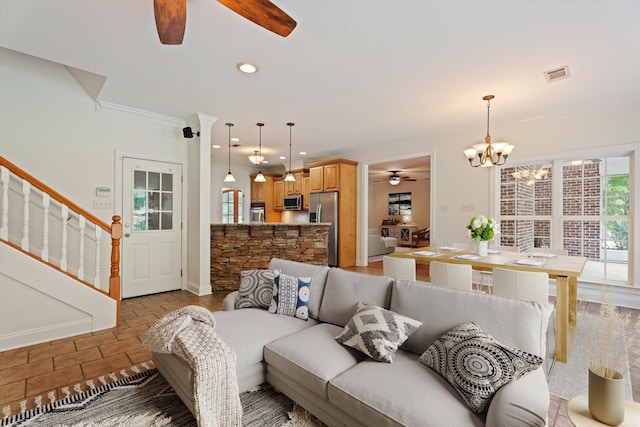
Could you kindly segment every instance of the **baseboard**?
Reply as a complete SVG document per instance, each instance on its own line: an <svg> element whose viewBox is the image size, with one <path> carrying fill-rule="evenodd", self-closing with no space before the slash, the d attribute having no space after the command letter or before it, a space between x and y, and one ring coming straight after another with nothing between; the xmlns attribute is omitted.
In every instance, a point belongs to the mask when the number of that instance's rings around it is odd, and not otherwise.
<svg viewBox="0 0 640 427"><path fill-rule="evenodd" d="M200 285L199 284L188 281L187 280L186 287L185 291L186 290L198 296L202 296L211 294L212 293L211 286L209 286L205 289L201 289Z"/></svg>
<svg viewBox="0 0 640 427"><path fill-rule="evenodd" d="M640 310L640 289L627 286L609 286L608 289L613 289L617 305L621 307L634 308L632 309ZM602 285L593 283L586 283L578 281L578 288L577 297L579 301L601 302ZM556 294L556 286L555 281L551 281L549 287L549 294L555 296Z"/></svg>
<svg viewBox="0 0 640 427"><path fill-rule="evenodd" d="M24 330L16 333L0 336L0 351L4 351L16 348L23 347L48 341L56 340L91 332L92 332L93 323L91 318L86 318L73 321L28 330Z"/></svg>

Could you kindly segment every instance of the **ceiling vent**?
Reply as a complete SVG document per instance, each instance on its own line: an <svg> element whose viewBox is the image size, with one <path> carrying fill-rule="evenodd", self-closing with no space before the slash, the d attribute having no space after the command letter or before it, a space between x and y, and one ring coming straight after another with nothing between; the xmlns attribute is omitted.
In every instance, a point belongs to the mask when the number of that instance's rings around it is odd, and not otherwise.
<svg viewBox="0 0 640 427"><path fill-rule="evenodd" d="M568 66L563 66L563 67L543 72L548 82L552 82L570 77L570 74Z"/></svg>

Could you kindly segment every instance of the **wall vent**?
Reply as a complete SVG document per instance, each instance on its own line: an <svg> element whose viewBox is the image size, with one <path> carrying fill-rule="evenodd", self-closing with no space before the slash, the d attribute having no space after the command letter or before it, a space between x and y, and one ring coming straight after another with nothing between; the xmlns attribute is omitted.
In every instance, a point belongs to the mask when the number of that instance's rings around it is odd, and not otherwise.
<svg viewBox="0 0 640 427"><path fill-rule="evenodd" d="M552 82L570 77L570 74L568 66L565 66L558 68L544 72L547 82Z"/></svg>

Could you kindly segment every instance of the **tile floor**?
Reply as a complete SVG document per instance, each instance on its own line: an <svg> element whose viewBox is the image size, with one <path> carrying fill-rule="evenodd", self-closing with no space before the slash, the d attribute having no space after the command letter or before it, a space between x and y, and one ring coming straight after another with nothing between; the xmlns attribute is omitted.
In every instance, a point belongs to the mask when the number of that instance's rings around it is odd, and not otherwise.
<svg viewBox="0 0 640 427"><path fill-rule="evenodd" d="M227 292L215 292L211 295L198 297L186 291L176 291L123 300L121 304L121 322L117 327L103 331L57 340L23 348L0 352L0 411L9 406L13 414L18 411L21 405L27 409L34 407L38 396L43 396L38 400L43 404L48 403L50 398L60 399L68 392L63 388L77 385L76 391L88 389L87 380L99 385L100 377L112 372L117 377L120 370L129 368L134 365L142 371L149 365L151 354L141 346L141 341L148 328L165 314L180 307L192 304L201 305L214 311L221 309L223 299ZM549 427L572 426L566 415L566 401L552 396L549 414ZM634 401L640 401L640 365L631 368ZM350 270L382 275L382 266L380 261L367 267L355 267ZM633 337L632 347L640 354L640 332L630 327L626 332L628 337ZM428 270L418 265L417 280L428 281ZM598 304L581 304L580 309L597 312ZM630 310L635 316L638 310Z"/></svg>

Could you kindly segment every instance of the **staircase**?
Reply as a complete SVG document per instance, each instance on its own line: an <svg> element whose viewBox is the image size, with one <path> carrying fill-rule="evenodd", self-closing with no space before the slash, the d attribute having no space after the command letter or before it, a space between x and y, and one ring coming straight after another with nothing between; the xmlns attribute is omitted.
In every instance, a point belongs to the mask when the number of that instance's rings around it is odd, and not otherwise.
<svg viewBox="0 0 640 427"><path fill-rule="evenodd" d="M0 156L0 351L16 348L113 327L118 323L120 295L120 239L122 231L119 216L113 216L113 223L109 225L38 180L4 158Z"/></svg>

